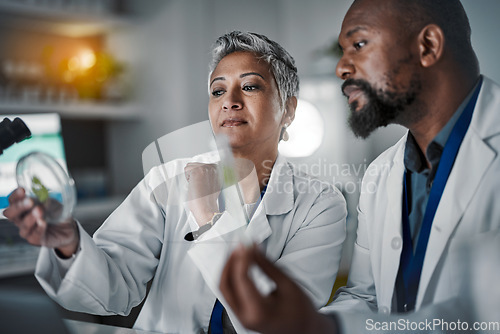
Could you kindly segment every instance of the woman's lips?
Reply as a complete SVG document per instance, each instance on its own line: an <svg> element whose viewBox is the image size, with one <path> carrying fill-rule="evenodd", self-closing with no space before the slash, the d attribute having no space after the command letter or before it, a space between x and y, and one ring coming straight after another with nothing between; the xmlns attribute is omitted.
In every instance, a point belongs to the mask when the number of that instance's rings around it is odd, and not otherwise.
<svg viewBox="0 0 500 334"><path fill-rule="evenodd" d="M235 127L243 125L247 123L245 120L241 119L233 118L235 119L227 119L222 122L222 127Z"/></svg>

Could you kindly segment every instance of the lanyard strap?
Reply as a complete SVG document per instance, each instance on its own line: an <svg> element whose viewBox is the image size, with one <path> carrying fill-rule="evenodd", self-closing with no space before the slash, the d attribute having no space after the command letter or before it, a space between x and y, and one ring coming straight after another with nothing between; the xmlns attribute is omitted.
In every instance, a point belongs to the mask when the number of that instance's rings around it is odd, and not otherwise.
<svg viewBox="0 0 500 334"><path fill-rule="evenodd" d="M402 212L403 248L401 256L401 269L400 275L404 284L404 291L399 291L400 294L404 292L404 311L408 311L414 309L424 260L433 220L443 192L455 161L458 151L468 129L476 103L482 83L481 79L469 102L453 128L444 148L432 186L421 227L416 249L414 254L409 221L409 215L407 177L405 171L403 182L403 208Z"/></svg>
<svg viewBox="0 0 500 334"><path fill-rule="evenodd" d="M214 306L211 317L210 322L210 327L209 332L212 334L223 334L222 316L224 308L223 306L218 299L217 299Z"/></svg>

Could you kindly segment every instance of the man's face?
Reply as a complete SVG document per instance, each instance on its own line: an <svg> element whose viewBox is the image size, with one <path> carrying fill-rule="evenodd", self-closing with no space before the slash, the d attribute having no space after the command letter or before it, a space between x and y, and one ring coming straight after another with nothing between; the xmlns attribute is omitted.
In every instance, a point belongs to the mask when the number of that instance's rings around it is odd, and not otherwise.
<svg viewBox="0 0 500 334"><path fill-rule="evenodd" d="M413 41L398 23L397 14L387 0L377 0L365 1L361 0L356 2L349 10L344 20L339 38L339 43L343 51L343 55L338 64L336 70L337 76L345 81L342 87L343 94L347 96L351 112L349 123L355 135L364 138L368 137L373 131L379 127L394 123L406 125L417 117L413 109L409 107L415 104L422 86L417 69L418 65L418 51L416 43L410 43Z"/></svg>

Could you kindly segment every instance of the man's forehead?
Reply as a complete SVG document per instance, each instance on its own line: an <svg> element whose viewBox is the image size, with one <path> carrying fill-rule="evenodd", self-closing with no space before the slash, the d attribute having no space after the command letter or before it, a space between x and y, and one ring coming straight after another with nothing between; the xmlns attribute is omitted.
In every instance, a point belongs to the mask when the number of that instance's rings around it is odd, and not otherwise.
<svg viewBox="0 0 500 334"><path fill-rule="evenodd" d="M374 9L378 9L384 12L388 10L393 10L397 7L398 1L406 1L404 0L354 0L350 7L348 11L361 10L371 13Z"/></svg>
<svg viewBox="0 0 500 334"><path fill-rule="evenodd" d="M353 33L365 30L377 29L381 29L389 27L396 21L396 15L392 15L394 12L394 7L388 4L391 0L380 1L378 0L359 0L354 2L350 9L348 11L343 22L341 32L342 37L349 38Z"/></svg>

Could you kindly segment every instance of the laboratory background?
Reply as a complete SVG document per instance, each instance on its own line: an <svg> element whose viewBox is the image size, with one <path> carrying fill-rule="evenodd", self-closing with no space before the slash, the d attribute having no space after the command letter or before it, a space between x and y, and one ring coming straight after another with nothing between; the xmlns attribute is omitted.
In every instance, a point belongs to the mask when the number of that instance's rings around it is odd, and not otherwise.
<svg viewBox="0 0 500 334"><path fill-rule="evenodd" d="M347 236L337 285L345 282L356 231L356 208L362 175L371 161L384 150L395 143L405 132L404 128L393 125L378 130L366 140L356 139L347 127L348 105L340 90L342 82L334 74L339 55L337 37L343 17L350 5L351 0L91 0L0 0L0 121L5 117L17 116L31 120L33 135L41 138L55 132L60 141L59 157L66 165L76 184L78 198L74 215L90 233L96 230L148 170L143 161L143 151L157 139L208 119L208 66L211 46L217 37L232 30L250 31L263 34L281 44L295 58L301 82L299 105L288 142L280 144L280 152L306 172L334 184L343 192L348 204ZM472 26L472 42L479 59L482 73L500 83L499 47L498 43L500 0L462 0ZM23 242L12 225L0 220L0 286L40 290L33 275L38 249ZM66 311L65 317L120 326L131 326L138 309L127 317L98 317ZM7 180L16 144L0 155L0 191L4 196L14 189ZM35 125L53 121L44 128ZM42 121L37 116L50 115Z"/></svg>

